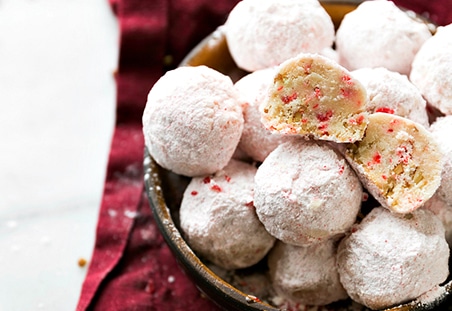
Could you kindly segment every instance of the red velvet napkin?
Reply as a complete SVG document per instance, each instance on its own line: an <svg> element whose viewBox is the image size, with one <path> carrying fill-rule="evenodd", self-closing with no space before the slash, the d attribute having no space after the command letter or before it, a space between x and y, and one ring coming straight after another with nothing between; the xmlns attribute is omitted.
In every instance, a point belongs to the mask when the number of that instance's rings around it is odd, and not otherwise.
<svg viewBox="0 0 452 311"><path fill-rule="evenodd" d="M142 166L144 144L141 128L141 117L148 91L163 73L177 65L188 52L202 39L225 21L226 15L239 0L109 0L119 20L120 30L120 50L118 71L116 76L117 88L117 120L112 142L102 203L100 208L95 247L77 307L77 311L88 310L219 310L214 304L201 295L193 283L184 275L156 227L144 190ZM430 12L429 17L439 24L445 25L452 22L452 0L395 0L397 4L420 13Z"/></svg>
<svg viewBox="0 0 452 311"><path fill-rule="evenodd" d="M194 46L224 21L228 13L238 0L211 1L207 0L109 0L119 20L120 30L120 50L118 71L116 76L117 88L117 119L111 147L103 198L100 210L96 236L95 248L83 286L77 310L218 310L211 301L202 296L194 285L182 272L159 232L152 216L144 190L142 166L144 147L141 123L141 117L147 94L152 86L165 71L177 65Z"/></svg>

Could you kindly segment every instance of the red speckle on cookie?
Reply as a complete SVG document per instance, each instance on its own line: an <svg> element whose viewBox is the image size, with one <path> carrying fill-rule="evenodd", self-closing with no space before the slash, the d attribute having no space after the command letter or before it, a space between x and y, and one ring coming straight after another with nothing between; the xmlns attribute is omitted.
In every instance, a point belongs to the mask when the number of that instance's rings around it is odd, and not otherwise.
<svg viewBox="0 0 452 311"><path fill-rule="evenodd" d="M322 122L326 122L330 120L333 115L333 114L332 110L329 110L324 113L318 114L316 116L318 120L318 121Z"/></svg>
<svg viewBox="0 0 452 311"><path fill-rule="evenodd" d="M346 75L343 75L342 77L342 81L347 84L349 85L353 85L353 81L352 81L350 76Z"/></svg>
<svg viewBox="0 0 452 311"><path fill-rule="evenodd" d="M307 74L311 73L311 64L306 64L303 66L305 74Z"/></svg>
<svg viewBox="0 0 452 311"><path fill-rule="evenodd" d="M329 126L327 124L322 124L318 126L318 129L320 130L324 130Z"/></svg>
<svg viewBox="0 0 452 311"><path fill-rule="evenodd" d="M277 88L277 91L281 91L284 87L285 86L281 85Z"/></svg>
<svg viewBox="0 0 452 311"><path fill-rule="evenodd" d="M226 181L229 182L231 181L231 177L227 175L224 176Z"/></svg>
<svg viewBox="0 0 452 311"><path fill-rule="evenodd" d="M191 195L194 196L198 195L198 192L194 190L192 192L191 190Z"/></svg>
<svg viewBox="0 0 452 311"><path fill-rule="evenodd" d="M406 165L411 157L411 155L408 151L407 147L405 146L401 146L396 149L397 156L399 157L400 161L404 163Z"/></svg>
<svg viewBox="0 0 452 311"><path fill-rule="evenodd" d="M204 178L203 181L204 184L207 184L211 182L211 178L208 176Z"/></svg>
<svg viewBox="0 0 452 311"><path fill-rule="evenodd" d="M315 92L315 96L319 99L322 95L322 94L319 87L315 87L314 92Z"/></svg>
<svg viewBox="0 0 452 311"><path fill-rule="evenodd" d="M350 97L351 93L350 89L345 89L341 88L340 91L341 95L344 97Z"/></svg>
<svg viewBox="0 0 452 311"><path fill-rule="evenodd" d="M377 152L376 152L373 157L372 160L367 163L367 166L372 166L376 164L380 164L381 162L381 155Z"/></svg>
<svg viewBox="0 0 452 311"><path fill-rule="evenodd" d="M217 192L221 192L222 190L220 186L216 184L212 185L211 188L212 190Z"/></svg>
<svg viewBox="0 0 452 311"><path fill-rule="evenodd" d="M394 110L388 107L379 107L381 108L377 108L375 111L375 112L379 112L391 114L394 114Z"/></svg>
<svg viewBox="0 0 452 311"><path fill-rule="evenodd" d="M373 162L377 163L375 164L380 164L381 162L381 155L378 153L376 153L373 158Z"/></svg>
<svg viewBox="0 0 452 311"><path fill-rule="evenodd" d="M281 97L281 100L286 104L287 104L296 99L297 99L298 95L297 93L293 93L292 95L286 95Z"/></svg>

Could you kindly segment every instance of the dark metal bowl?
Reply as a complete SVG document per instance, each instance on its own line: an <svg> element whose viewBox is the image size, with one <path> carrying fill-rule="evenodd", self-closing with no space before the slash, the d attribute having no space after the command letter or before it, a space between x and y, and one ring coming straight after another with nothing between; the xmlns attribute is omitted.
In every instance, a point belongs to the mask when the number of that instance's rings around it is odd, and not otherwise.
<svg viewBox="0 0 452 311"><path fill-rule="evenodd" d="M144 162L146 192L156 221L161 232L180 265L201 291L219 306L226 310L280 310L275 307L261 301L254 296L235 287L214 273L192 250L184 239L179 227L179 208L183 193L190 180L189 178L177 175L158 166L145 149ZM184 59L181 65L197 66L203 64L230 76L234 82L247 73L236 67L229 52L225 36L220 28L205 39ZM445 285L438 289L436 293L393 308L387 309L387 311L406 311L433 310L437 308L444 310L451 304L449 296L452 292L452 281L449 280ZM344 1L320 1L331 17L337 28L344 15L354 9L361 1L354 0ZM328 309L343 310L350 309L351 300L331 305ZM353 302L353 311L361 308ZM254 268L260 270L260 266ZM363 306L361 310L367 310Z"/></svg>

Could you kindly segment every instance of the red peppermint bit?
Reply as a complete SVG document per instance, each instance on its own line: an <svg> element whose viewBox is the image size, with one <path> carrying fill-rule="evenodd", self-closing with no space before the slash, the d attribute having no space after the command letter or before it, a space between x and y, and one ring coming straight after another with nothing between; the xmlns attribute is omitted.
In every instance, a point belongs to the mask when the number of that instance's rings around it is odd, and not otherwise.
<svg viewBox="0 0 452 311"><path fill-rule="evenodd" d="M378 152L373 156L372 161L367 162L367 166L372 166L376 164L380 164L381 160L381 156Z"/></svg>
<svg viewBox="0 0 452 311"><path fill-rule="evenodd" d="M204 184L209 184L211 182L211 178L208 176L204 178L203 181Z"/></svg>
<svg viewBox="0 0 452 311"><path fill-rule="evenodd" d="M247 207L254 208L254 202L252 201L248 202L244 205Z"/></svg>
<svg viewBox="0 0 452 311"><path fill-rule="evenodd" d="M280 91L284 88L282 84L281 87L280 85L277 89L277 91Z"/></svg>
<svg viewBox="0 0 452 311"><path fill-rule="evenodd" d="M351 85L353 84L353 80L352 82L351 77L345 74L345 75L342 76L342 81L346 83L347 84Z"/></svg>
<svg viewBox="0 0 452 311"><path fill-rule="evenodd" d="M319 107L319 104L317 103L311 108L316 109Z"/></svg>
<svg viewBox="0 0 452 311"><path fill-rule="evenodd" d="M358 229L356 227L352 227L351 230L352 234L353 233L357 232Z"/></svg>
<svg viewBox="0 0 452 311"><path fill-rule="evenodd" d="M192 197L193 196L195 196L199 193L198 192L194 190L194 191L191 192Z"/></svg>
<svg viewBox="0 0 452 311"><path fill-rule="evenodd" d="M356 120L357 124L360 125L362 124L364 120L364 116L362 115L360 115Z"/></svg>
<svg viewBox="0 0 452 311"><path fill-rule="evenodd" d="M379 108L378 108L374 111L377 112L381 112L390 114L394 114L394 110L388 107L381 107Z"/></svg>
<svg viewBox="0 0 452 311"><path fill-rule="evenodd" d="M225 176L225 180L228 182L230 182L231 178L230 176L226 175Z"/></svg>
<svg viewBox="0 0 452 311"><path fill-rule="evenodd" d="M281 97L281 100L286 104L287 104L292 101L296 99L297 99L298 95L297 93L293 93L292 95L286 95Z"/></svg>
<svg viewBox="0 0 452 311"><path fill-rule="evenodd" d="M315 87L314 92L315 92L315 96L318 98L319 98L323 95L322 94L319 87Z"/></svg>
<svg viewBox="0 0 452 311"><path fill-rule="evenodd" d="M220 192L222 191L221 187L216 184L215 184L211 186L211 188L213 191Z"/></svg>
<svg viewBox="0 0 452 311"><path fill-rule="evenodd" d="M345 167L343 166L341 166L339 170L339 174L343 174Z"/></svg>
<svg viewBox="0 0 452 311"><path fill-rule="evenodd" d="M363 191L362 198L362 202L366 202L367 201L369 197L368 193L364 192Z"/></svg>
<svg viewBox="0 0 452 311"><path fill-rule="evenodd" d="M377 164L380 164L381 162L381 155L377 152L373 157L373 162Z"/></svg>
<svg viewBox="0 0 452 311"><path fill-rule="evenodd" d="M306 123L309 121L305 118L304 118L302 119L301 120L302 123Z"/></svg>
<svg viewBox="0 0 452 311"><path fill-rule="evenodd" d="M350 97L351 93L351 90L349 89L345 89L341 88L340 91L341 95L344 97Z"/></svg>
<svg viewBox="0 0 452 311"><path fill-rule="evenodd" d="M324 130L329 126L327 124L322 124L318 126L318 129L320 130Z"/></svg>
<svg viewBox="0 0 452 311"><path fill-rule="evenodd" d="M381 179L387 180L387 176L383 174L381 177L383 178Z"/></svg>
<svg viewBox="0 0 452 311"><path fill-rule="evenodd" d="M394 129L390 128L386 131L389 133L395 132L394 131Z"/></svg>
<svg viewBox="0 0 452 311"><path fill-rule="evenodd" d="M363 115L359 115L356 119L350 119L349 122L350 124L355 125L360 125L362 124L364 120L364 116Z"/></svg>
<svg viewBox="0 0 452 311"><path fill-rule="evenodd" d="M317 114L316 116L319 121L321 122L325 122L330 120L333 115L333 112L330 110L329 110L326 112L321 114Z"/></svg>

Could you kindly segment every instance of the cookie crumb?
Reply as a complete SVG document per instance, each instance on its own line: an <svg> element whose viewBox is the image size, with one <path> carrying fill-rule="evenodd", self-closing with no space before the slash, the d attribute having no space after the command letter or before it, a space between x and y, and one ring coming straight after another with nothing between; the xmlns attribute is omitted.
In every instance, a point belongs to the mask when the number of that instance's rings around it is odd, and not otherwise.
<svg viewBox="0 0 452 311"><path fill-rule="evenodd" d="M79 258L78 261L78 265L79 267L83 267L86 266L87 262L87 260L83 258Z"/></svg>

